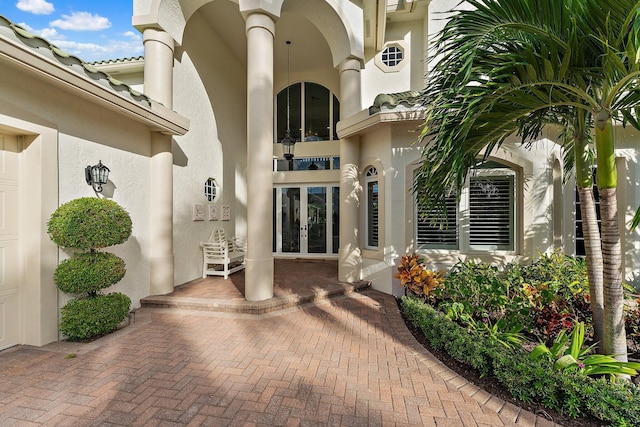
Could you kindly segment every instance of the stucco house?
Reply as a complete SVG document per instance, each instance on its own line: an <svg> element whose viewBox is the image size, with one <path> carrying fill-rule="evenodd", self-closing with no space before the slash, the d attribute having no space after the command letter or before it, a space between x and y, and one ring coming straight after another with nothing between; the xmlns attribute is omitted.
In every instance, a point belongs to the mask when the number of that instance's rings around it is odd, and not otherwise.
<svg viewBox="0 0 640 427"><path fill-rule="evenodd" d="M247 239L246 298L255 302L273 297L273 261L279 257L315 257L337 259L340 281L370 280L374 289L399 295L402 291L393 276L400 256L416 250L437 268L468 258L498 262L535 257L537 253L559 248L572 255L581 253L574 182L562 182L562 154L551 132L530 151L509 143L472 175L459 204L451 202L451 227L440 231L421 219L410 190L421 149L415 143L425 111L417 96L429 75L425 57L430 36L443 26L440 14L457 3L450 0L133 0L133 25L143 34L145 56L86 64L0 16L0 218L0 312L0 349L16 344L43 345L58 339L58 313L65 297L57 292L52 277L55 266L68 255L49 240L46 230L47 219L60 204L79 197L97 195L85 181L84 168L100 161L112 171L101 195L119 203L131 214L134 226L132 239L112 250L127 261L127 274L116 289L128 294L136 308L144 296L164 294L202 274L201 242L215 226ZM620 209L628 223L640 202L639 133L617 128ZM638 285L640 266L640 236L621 224L625 280ZM293 159L284 158L282 142L288 131L296 141Z"/></svg>

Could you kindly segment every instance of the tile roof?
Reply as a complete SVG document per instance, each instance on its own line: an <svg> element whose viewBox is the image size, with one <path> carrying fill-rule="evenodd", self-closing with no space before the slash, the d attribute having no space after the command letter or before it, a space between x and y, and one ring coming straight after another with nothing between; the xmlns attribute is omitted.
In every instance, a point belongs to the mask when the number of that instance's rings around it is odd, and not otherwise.
<svg viewBox="0 0 640 427"><path fill-rule="evenodd" d="M139 104L151 108L151 100L145 95L136 91L126 84L114 78L109 74L95 68L93 64L86 62L81 59L62 50L42 37L36 35L31 33L22 27L12 22L4 16L0 15L0 37L4 37L20 43L41 55L62 65L79 75L86 77L118 94ZM127 58L124 60L131 60L135 58Z"/></svg>
<svg viewBox="0 0 640 427"><path fill-rule="evenodd" d="M91 62L92 65L99 65L116 64L134 62L140 61L144 60L144 56L139 56L135 57L131 57L121 58L102 60Z"/></svg>
<svg viewBox="0 0 640 427"><path fill-rule="evenodd" d="M424 98L420 91L406 91L404 92L385 94L381 94L377 95L372 106L369 109L369 113L372 114L385 110L412 109L424 107Z"/></svg>

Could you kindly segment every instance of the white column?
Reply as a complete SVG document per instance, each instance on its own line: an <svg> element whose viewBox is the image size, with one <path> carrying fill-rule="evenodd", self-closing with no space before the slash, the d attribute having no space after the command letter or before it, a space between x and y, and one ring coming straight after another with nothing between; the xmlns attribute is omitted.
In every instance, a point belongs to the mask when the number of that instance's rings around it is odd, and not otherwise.
<svg viewBox="0 0 640 427"><path fill-rule="evenodd" d="M275 28L275 21L269 16L258 12L246 16L247 48L247 154L247 247L245 275L245 298L250 301L260 301L273 297L274 290L274 264L272 250L273 235L272 230L272 199L273 183L272 162L274 137L273 126L273 47Z"/></svg>
<svg viewBox="0 0 640 427"><path fill-rule="evenodd" d="M359 179L360 142L358 137L340 139L340 157L341 161L340 180L340 243L338 273L338 280L345 282L352 282L360 280L362 259L359 241L360 237L359 207L363 202L363 195ZM361 90L360 61L353 58L347 58L339 64L340 86L340 118L343 119L357 113L361 110Z"/></svg>
<svg viewBox="0 0 640 427"><path fill-rule="evenodd" d="M153 132L151 136L150 205L150 294L155 295L164 294L172 292L174 288L173 220L173 169L172 136ZM145 94L167 107L172 109L173 93L173 55L174 43L172 38L165 32L153 29L146 29L143 34L145 51L144 76L144 88Z"/></svg>

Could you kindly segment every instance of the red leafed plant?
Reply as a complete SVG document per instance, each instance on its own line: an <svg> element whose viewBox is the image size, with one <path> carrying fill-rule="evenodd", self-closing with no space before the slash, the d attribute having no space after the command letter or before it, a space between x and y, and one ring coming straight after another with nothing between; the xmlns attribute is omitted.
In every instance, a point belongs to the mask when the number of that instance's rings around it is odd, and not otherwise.
<svg viewBox="0 0 640 427"><path fill-rule="evenodd" d="M426 268L423 260L415 254L403 256L397 270L396 278L400 279L401 285L414 294L428 296L439 286L444 282L444 271L434 271Z"/></svg>

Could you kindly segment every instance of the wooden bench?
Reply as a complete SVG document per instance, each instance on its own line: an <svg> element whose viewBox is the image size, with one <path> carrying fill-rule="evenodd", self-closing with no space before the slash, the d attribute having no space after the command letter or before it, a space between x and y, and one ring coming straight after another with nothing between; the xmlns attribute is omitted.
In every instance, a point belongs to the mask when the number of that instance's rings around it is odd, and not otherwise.
<svg viewBox="0 0 640 427"><path fill-rule="evenodd" d="M246 251L244 242L236 238L226 238L223 228L215 228L212 232L207 242L201 242L201 246L203 251L203 278L212 275L224 276L226 280L229 275L245 268L244 260Z"/></svg>

